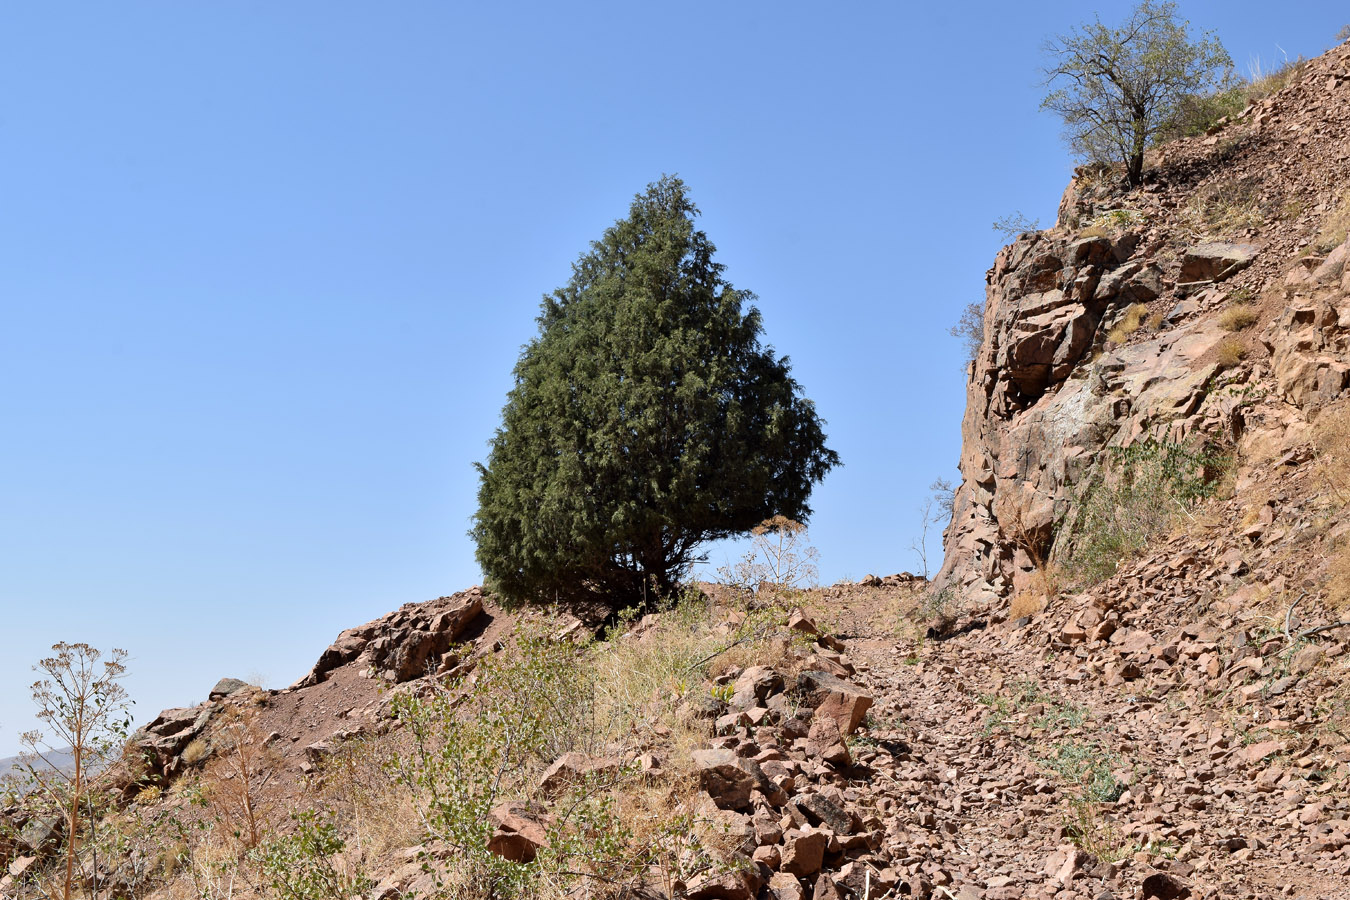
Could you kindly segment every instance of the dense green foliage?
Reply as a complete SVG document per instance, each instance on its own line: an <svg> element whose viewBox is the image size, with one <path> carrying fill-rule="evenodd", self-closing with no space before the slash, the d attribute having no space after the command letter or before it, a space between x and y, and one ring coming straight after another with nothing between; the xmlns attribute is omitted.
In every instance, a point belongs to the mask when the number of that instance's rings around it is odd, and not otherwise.
<svg viewBox="0 0 1350 900"><path fill-rule="evenodd" d="M1045 48L1052 61L1044 71L1050 91L1041 105L1061 115L1071 148L1093 163L1124 163L1129 184L1138 186L1142 180L1144 153L1150 142L1173 123L1182 104L1230 84L1231 59L1217 38L1209 34L1197 41L1190 40L1188 23L1178 18L1175 2L1141 0L1121 26L1112 29L1098 20L1052 39Z"/></svg>
<svg viewBox="0 0 1350 900"><path fill-rule="evenodd" d="M761 320L751 294L727 283L707 236L693 226L697 210L679 178L666 177L635 198L628 217L615 223L574 265L571 281L543 300L538 336L524 348L487 463L480 467L479 507L472 530L479 562L496 589L517 599L594 599L617 609L668 592L692 562L699 544L741 532L776 514L805 522L810 490L839 460L824 444L823 423L790 374L788 360L760 344Z"/></svg>

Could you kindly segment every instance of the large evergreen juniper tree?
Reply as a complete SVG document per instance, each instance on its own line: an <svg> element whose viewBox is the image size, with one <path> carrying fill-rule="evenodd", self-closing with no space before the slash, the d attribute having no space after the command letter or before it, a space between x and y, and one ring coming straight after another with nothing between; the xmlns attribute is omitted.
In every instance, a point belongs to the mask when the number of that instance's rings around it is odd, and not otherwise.
<svg viewBox="0 0 1350 900"><path fill-rule="evenodd" d="M618 608L669 592L694 561L699 544L745 531L777 513L804 522L811 488L840 460L826 445L821 420L790 374L789 362L760 343L761 320L752 295L725 282L711 242L693 223L698 212L680 179L667 176L634 199L628 217L615 223L574 265L569 283L543 299L538 335L523 350L486 466L480 465L479 507L472 531L481 567L498 590L519 600L587 599Z"/></svg>

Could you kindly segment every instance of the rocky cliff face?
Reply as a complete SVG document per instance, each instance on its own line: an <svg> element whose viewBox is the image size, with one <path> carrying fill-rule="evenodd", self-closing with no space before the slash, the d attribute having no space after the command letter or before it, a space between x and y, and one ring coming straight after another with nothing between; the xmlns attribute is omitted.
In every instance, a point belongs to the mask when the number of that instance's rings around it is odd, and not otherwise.
<svg viewBox="0 0 1350 900"><path fill-rule="evenodd" d="M1081 169L1066 191L1054 229L1024 234L1000 252L986 277L985 333L979 353L969 368L959 487L936 588L968 601L991 602L1020 590L1033 575L1035 559L1062 551L1064 526L1089 481L1102 469L1107 447L1129 445L1147 437L1223 447L1243 456L1307 442L1309 421L1346 391L1350 279L1343 279L1347 248L1326 252L1345 238L1344 220L1350 220L1350 52L1343 46L1306 65L1291 84L1203 136L1166 145L1143 189L1123 194L1104 177ZM1241 301L1258 316L1255 327L1231 334L1223 312Z"/></svg>

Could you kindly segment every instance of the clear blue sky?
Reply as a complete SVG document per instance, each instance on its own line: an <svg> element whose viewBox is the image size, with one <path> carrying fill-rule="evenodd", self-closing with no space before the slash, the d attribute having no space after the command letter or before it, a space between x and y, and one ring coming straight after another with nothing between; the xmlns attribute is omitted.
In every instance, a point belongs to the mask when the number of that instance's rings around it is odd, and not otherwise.
<svg viewBox="0 0 1350 900"><path fill-rule="evenodd" d="M676 172L688 182L732 282L759 294L769 342L789 356L845 464L815 492L812 531L825 581L914 568L915 510L935 476L955 476L964 393L959 344L945 333L963 305L982 296L983 275L1000 243L989 223L1016 208L1049 224L1071 167L1052 120L1037 111L1038 45L1089 14L1082 2L856 3L128 3L9 4L0 33L0 422L0 756L32 722L29 667L57 639L127 648L141 721L163 706L199 702L218 676L260 674L276 688L300 676L337 632L402 604L458 590L480 580L467 535L481 460L542 295L567 279L570 264L650 180ZM1217 30L1238 62L1322 52L1350 14L1340 3L1183 2L1194 24ZM1119 18L1128 3L1101 2L1104 18Z"/></svg>

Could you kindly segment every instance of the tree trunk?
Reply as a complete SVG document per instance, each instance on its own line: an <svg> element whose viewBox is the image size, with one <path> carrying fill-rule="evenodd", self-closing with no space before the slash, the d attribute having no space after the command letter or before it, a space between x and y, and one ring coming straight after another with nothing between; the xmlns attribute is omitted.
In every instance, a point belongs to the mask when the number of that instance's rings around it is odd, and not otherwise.
<svg viewBox="0 0 1350 900"><path fill-rule="evenodd" d="M1127 177L1131 187L1138 187L1142 185L1142 175L1144 167L1145 150L1147 142L1146 122L1143 111L1138 111L1132 124L1133 130L1131 151L1127 164Z"/></svg>

